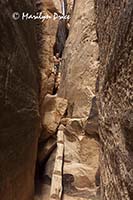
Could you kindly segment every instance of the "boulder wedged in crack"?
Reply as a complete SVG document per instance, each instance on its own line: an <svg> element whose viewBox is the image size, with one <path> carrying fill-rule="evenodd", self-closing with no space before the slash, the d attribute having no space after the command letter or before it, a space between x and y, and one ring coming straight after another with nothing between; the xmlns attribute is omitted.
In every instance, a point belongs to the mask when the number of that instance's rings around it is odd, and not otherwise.
<svg viewBox="0 0 133 200"><path fill-rule="evenodd" d="M56 146L56 134L58 130L58 128L61 122L61 120L64 116L66 112L68 104L67 100L63 98L56 96L58 95L53 95L47 94L44 99L41 106L41 113L42 131L39 139L38 150L38 161L42 163L46 160L55 148Z"/></svg>
<svg viewBox="0 0 133 200"><path fill-rule="evenodd" d="M49 137L51 135L56 133L61 120L63 117L67 109L68 103L66 99L56 96L48 94L47 96L46 94L44 101L43 101L41 110L42 110L41 114L42 124L44 132L44 137ZM43 138L43 135L40 136Z"/></svg>

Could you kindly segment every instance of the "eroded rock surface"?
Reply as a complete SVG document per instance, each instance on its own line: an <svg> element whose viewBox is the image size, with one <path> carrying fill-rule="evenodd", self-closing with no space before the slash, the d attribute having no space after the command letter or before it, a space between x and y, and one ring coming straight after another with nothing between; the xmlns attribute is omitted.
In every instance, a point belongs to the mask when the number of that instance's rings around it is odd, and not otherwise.
<svg viewBox="0 0 133 200"><path fill-rule="evenodd" d="M53 134L56 134L57 129L60 123L61 119L64 115L67 109L68 103L66 99L52 95L48 94L46 96L42 105L42 111L41 115L43 128L44 132L44 136L42 133L41 137L44 138L48 137Z"/></svg>
<svg viewBox="0 0 133 200"><path fill-rule="evenodd" d="M65 147L64 154L64 161L63 176L63 180L64 194L75 197L93 198L97 197L96 196L97 190L96 183L95 185L96 180L95 178L98 167L99 154L99 150L98 143L92 137L92 139L87 137L84 132L83 127L85 120L86 119L71 119L69 120L68 120L67 124L64 130L64 143Z"/></svg>
<svg viewBox="0 0 133 200"><path fill-rule="evenodd" d="M53 48L56 41L56 36L58 28L59 20L53 20L53 18L54 12L62 14L61 13L61 4L60 0L56 1L52 0L53 1L45 0L41 0L40 3L37 4L37 10L44 13L42 14L46 16L48 16L47 15L51 17L51 19L47 19L42 22L41 23L42 29L39 34L38 37L39 42L42 49L40 56L41 60L40 68L41 74L41 95L40 97L42 101L43 99L47 93L48 93L52 94L53 92L54 86L55 76L53 72L54 64L53 56L54 52Z"/></svg>
<svg viewBox="0 0 133 200"><path fill-rule="evenodd" d="M68 99L69 103L68 112L68 117L84 117L88 116L88 114L91 104L92 97L94 96L95 90L95 85L96 77L98 66L98 48L95 27L94 3L94 2L90 0L82 0L84 1L77 0L75 3L74 11L72 15L72 18L70 22L70 32L65 47L62 64L62 80L60 85L59 94L61 96Z"/></svg>
<svg viewBox="0 0 133 200"><path fill-rule="evenodd" d="M102 199L105 200L129 200L133 199L133 151L131 143L133 140L133 103L132 105L133 95L133 0L123 1L96 1L97 23L98 38L100 51L100 59L101 63L99 71L99 97L98 101L99 115L100 126L101 154L100 158L101 166L101 177Z"/></svg>
<svg viewBox="0 0 133 200"><path fill-rule="evenodd" d="M96 112L95 103L93 109L91 109L92 101L95 95L95 83L97 74L98 66L98 49L95 25L94 2L89 0L82 1L78 0L76 1L68 1L68 12L73 9L72 17L70 21L69 34L65 47L63 55L62 64L62 75L58 95L68 100L68 107L66 119L62 119L61 122L65 127L64 133L65 135L64 168L63 174L64 178L64 193L67 194L67 198L73 196L73 198L78 199L83 198L87 199L96 198L97 188L95 182L95 177L98 167L99 149L97 141L95 140L95 136L97 133L97 116ZM91 111L90 118L91 125L89 127L86 122L88 115ZM85 129L89 132L89 137L85 135ZM75 3L73 8L72 3Z"/></svg>
<svg viewBox="0 0 133 200"><path fill-rule="evenodd" d="M38 57L36 49L35 37L35 29L36 25L34 21L23 21L19 20L17 21L13 20L12 15L14 11L23 12L23 11L34 12L34 1L28 0L20 1L18 6L18 1L14 0L15 1L1 1L0 4L0 54L0 198L3 200L13 200L17 199L24 200L32 200L34 192L34 179L35 165L37 150L37 146L39 130L39 110L38 106L39 90L39 75L37 67L38 67Z"/></svg>

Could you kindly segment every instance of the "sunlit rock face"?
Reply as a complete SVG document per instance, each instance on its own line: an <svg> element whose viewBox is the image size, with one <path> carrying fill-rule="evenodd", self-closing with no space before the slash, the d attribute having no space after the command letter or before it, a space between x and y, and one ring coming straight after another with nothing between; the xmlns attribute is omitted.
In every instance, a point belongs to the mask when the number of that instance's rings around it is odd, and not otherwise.
<svg viewBox="0 0 133 200"><path fill-rule="evenodd" d="M69 35L66 44L63 56L62 67L62 79L59 91L59 95L63 97L68 99L69 103L68 110L68 117L87 117L91 106L91 101L95 94L95 84L97 72L98 64L98 48L96 36L95 26L94 3L93 1L87 0L82 1L76 0L74 10L72 14L72 19L70 20Z"/></svg>
<svg viewBox="0 0 133 200"><path fill-rule="evenodd" d="M0 54L0 198L3 200L13 200L17 199L22 200L32 200L34 191L34 175L36 158L37 148L37 144L39 129L39 110L38 106L39 90L38 56L36 51L35 30L36 25L34 21L29 21L13 20L12 15L13 11L22 12L34 12L34 2L30 0L19 1L13 0L15 1L1 1L0 4Z"/></svg>
<svg viewBox="0 0 133 200"><path fill-rule="evenodd" d="M64 136L65 140L64 166L63 177L64 195L68 196L63 198L68 199L72 197L80 198L84 197L86 199L95 199L98 197L97 193L97 189L95 179L99 163L99 148L98 143L94 136L97 132L97 128L95 125L88 127L86 123L87 118L91 110L92 100L95 95L95 84L97 75L98 67L98 47L96 34L95 19L94 2L89 0L82 0L84 1L77 0L73 6L74 1L68 1L68 8L67 13L71 12L71 19L68 25L69 29L69 33L68 38L66 42L63 54L61 70L62 70L62 75L58 95L68 100L68 107L66 115L69 118L61 121L65 126ZM87 129L87 133L89 134L89 137L85 135L84 129ZM97 127L97 121L95 122ZM86 124L87 128L84 128ZM94 108L92 112L96 109Z"/></svg>
<svg viewBox="0 0 133 200"><path fill-rule="evenodd" d="M101 178L102 200L117 200L119 199L124 200L131 200L133 197L133 176L132 172L133 168L133 149L131 144L133 141L133 107L132 100L133 92L132 88L133 80L133 50L132 52L133 46L133 1L101 1L96 1L97 24L97 28L99 47L100 55L99 84L99 91L98 102L99 116L100 128L99 126L101 149L101 154L100 158L101 166Z"/></svg>
<svg viewBox="0 0 133 200"><path fill-rule="evenodd" d="M45 98L42 107L41 117L43 129L42 138L48 138L52 135L56 134L58 128L61 120L63 117L67 109L67 100L53 95L49 95L48 93Z"/></svg>

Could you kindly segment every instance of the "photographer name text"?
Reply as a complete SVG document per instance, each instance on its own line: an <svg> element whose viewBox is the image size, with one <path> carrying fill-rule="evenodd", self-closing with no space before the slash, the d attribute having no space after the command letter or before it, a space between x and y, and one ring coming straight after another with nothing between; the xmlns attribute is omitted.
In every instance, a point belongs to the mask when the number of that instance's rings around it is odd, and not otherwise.
<svg viewBox="0 0 133 200"><path fill-rule="evenodd" d="M70 20L71 16L70 18L70 15L61 15L55 12L54 13L53 15L44 14L43 12L39 12L35 14L27 13L24 12L20 14L21 13L15 12L14 12L12 16L14 20L19 20L17 19L26 20L41 20L42 22L46 20L52 19L55 20Z"/></svg>

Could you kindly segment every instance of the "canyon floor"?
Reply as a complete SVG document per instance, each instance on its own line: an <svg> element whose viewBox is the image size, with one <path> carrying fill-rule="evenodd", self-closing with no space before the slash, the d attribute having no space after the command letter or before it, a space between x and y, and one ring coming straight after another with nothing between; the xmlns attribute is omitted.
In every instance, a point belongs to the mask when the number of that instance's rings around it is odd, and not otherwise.
<svg viewBox="0 0 133 200"><path fill-rule="evenodd" d="M87 170L89 169L85 166L89 166L90 173L94 174L97 170L98 160L98 152L99 150L98 143L96 140L85 135L78 135L79 141L78 139L78 143L77 145L77 141L70 144L68 145L74 145L78 146L78 149L80 146L80 150L78 155L76 155L76 156L80 158L80 163L76 161L71 163L70 164L70 168L68 168L67 173L71 174L77 178L79 179L78 182L79 188L74 187L74 182L72 186L70 182L68 182L69 185L66 189L66 185L65 187L65 191L63 191L62 196L62 200L99 200L98 194L96 194L98 190L98 187L96 187L92 186L92 190L90 186L94 184L89 182L90 180L88 179L87 179L85 174L83 173L89 173ZM38 190L36 195L35 200L46 200L50 199L51 182L51 178L47 176L49 176L48 172L44 172L42 179L37 184ZM76 149L72 148L69 152L69 157L73 158L75 155L72 151ZM79 174L75 175L73 174L74 170L77 170ZM54 166L54 164L50 161L47 167L49 167L50 164ZM80 170L83 171L84 169L84 172L80 174ZM91 175L88 176L91 179ZM63 175L63 170L62 172L62 177ZM77 168L77 164L78 165L78 169ZM65 163L62 164L65 165ZM94 181L95 180L91 180L92 181ZM64 154L65 156L65 151ZM53 167L52 170L53 172Z"/></svg>

